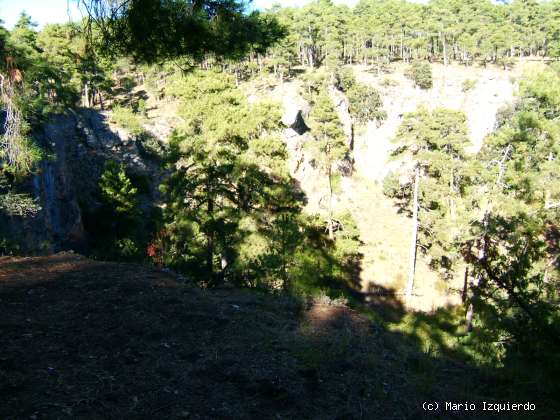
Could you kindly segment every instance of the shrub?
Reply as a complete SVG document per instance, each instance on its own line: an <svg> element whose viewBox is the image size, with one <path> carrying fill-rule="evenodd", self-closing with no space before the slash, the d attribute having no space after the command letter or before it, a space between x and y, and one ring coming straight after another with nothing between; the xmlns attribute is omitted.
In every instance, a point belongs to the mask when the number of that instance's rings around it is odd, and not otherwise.
<svg viewBox="0 0 560 420"><path fill-rule="evenodd" d="M383 105L383 101L379 92L375 89L369 86L360 84L355 84L347 93L349 104L349 111L353 118L361 125L373 120L380 122L386 118L386 112L382 109Z"/></svg>
<svg viewBox="0 0 560 420"><path fill-rule="evenodd" d="M345 92L347 92L354 86L356 82L354 74L352 69L348 68L341 68L335 75L335 83L337 88Z"/></svg>
<svg viewBox="0 0 560 420"><path fill-rule="evenodd" d="M91 237L92 254L101 259L127 261L142 261L146 259L145 250L154 233L158 228L162 210L156 207L147 208L141 205L139 197L141 190L148 192L150 188L147 178L139 174L128 174L124 165L114 161L107 161L103 173L98 182L98 199L100 205L95 208L90 207L84 209L83 214L84 227Z"/></svg>
<svg viewBox="0 0 560 420"><path fill-rule="evenodd" d="M146 100L142 98L140 99L139 100L137 106L137 112L142 115L145 116L147 115L147 107Z"/></svg>
<svg viewBox="0 0 560 420"><path fill-rule="evenodd" d="M2 213L8 216L19 216L23 217L36 215L41 209L41 208L36 199L32 198L29 194L21 193L17 192L17 188L0 169L0 216Z"/></svg>
<svg viewBox="0 0 560 420"><path fill-rule="evenodd" d="M511 69L515 66L516 60L510 57L503 57L496 60L496 65L497 65L501 67L505 70L507 70Z"/></svg>
<svg viewBox="0 0 560 420"><path fill-rule="evenodd" d="M415 85L423 89L428 89L432 88L433 84L432 70L430 64L427 63L415 62L409 68L406 72L405 75L413 81Z"/></svg>
<svg viewBox="0 0 560 420"><path fill-rule="evenodd" d="M394 87L399 86L399 82L396 80L391 78L385 77L380 83L381 86L384 87Z"/></svg>
<svg viewBox="0 0 560 420"><path fill-rule="evenodd" d="M556 74L560 75L560 61L554 61L549 64L549 68L553 70Z"/></svg>
<svg viewBox="0 0 560 420"><path fill-rule="evenodd" d="M143 129L138 116L134 113L132 109L116 105L112 110L111 121L125 129L134 135L138 135L142 133Z"/></svg>
<svg viewBox="0 0 560 420"><path fill-rule="evenodd" d="M126 173L124 165L113 161L107 161L99 182L99 186L103 200L113 208L118 213L124 213L131 214L135 211L138 204L137 197L138 190L133 186L129 177Z"/></svg>
<svg viewBox="0 0 560 420"><path fill-rule="evenodd" d="M465 79L462 83L462 92L468 92L474 89L476 85L476 80L469 79Z"/></svg>
<svg viewBox="0 0 560 420"><path fill-rule="evenodd" d="M307 73L301 76L302 82L302 95L305 99L311 103L314 103L314 99L327 85L327 78L325 74L316 71L314 72Z"/></svg>
<svg viewBox="0 0 560 420"><path fill-rule="evenodd" d="M127 75L122 78L120 82L122 87L123 87L125 90L130 91L136 86L136 82L134 78L134 77Z"/></svg>
<svg viewBox="0 0 560 420"><path fill-rule="evenodd" d="M136 140L136 144L141 155L142 156L149 159L153 159L159 161L163 159L165 155L166 149L164 145L154 136L147 132L143 132L138 136Z"/></svg>

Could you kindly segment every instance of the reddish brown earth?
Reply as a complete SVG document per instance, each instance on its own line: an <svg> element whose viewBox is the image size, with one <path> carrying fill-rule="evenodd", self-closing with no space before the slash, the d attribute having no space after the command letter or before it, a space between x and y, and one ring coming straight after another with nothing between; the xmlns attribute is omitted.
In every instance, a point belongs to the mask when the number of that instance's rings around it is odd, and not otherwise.
<svg viewBox="0 0 560 420"><path fill-rule="evenodd" d="M385 330L346 307L325 304L305 305L290 297L272 296L246 290L224 289L205 291L180 283L171 274L137 265L97 262L72 254L60 254L50 257L24 258L0 258L0 419L224 419L228 418L265 419L322 419L423 418L422 400L464 395L457 385L444 384L445 379L461 373L463 367L449 363L441 364L404 345L403 339Z"/></svg>

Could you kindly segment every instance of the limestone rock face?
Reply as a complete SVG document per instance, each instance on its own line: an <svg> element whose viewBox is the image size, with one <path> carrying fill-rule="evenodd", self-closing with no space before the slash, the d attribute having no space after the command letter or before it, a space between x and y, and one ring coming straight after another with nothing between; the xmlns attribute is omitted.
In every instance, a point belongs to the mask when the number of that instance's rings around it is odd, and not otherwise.
<svg viewBox="0 0 560 420"><path fill-rule="evenodd" d="M368 179L381 182L389 172L398 170L399 162L390 160L390 155L395 146L392 141L406 113L415 111L419 105L429 109L444 108L463 111L467 117L470 138L472 143L467 151L477 153L484 143L484 139L495 127L497 113L500 108L514 100L517 76L522 73L522 65L511 71L504 71L493 67L483 68L466 67L457 65L444 66L437 64L432 64L434 84L431 89L423 90L415 86L404 74L406 67L398 67L396 72L376 76L363 66L355 66L354 71L358 81L376 88L381 93L383 100L383 108L387 115L386 119L379 125L372 121L355 133L355 169ZM463 83L466 79L475 82L475 88L464 92Z"/></svg>
<svg viewBox="0 0 560 420"><path fill-rule="evenodd" d="M85 210L94 211L99 208L98 195L98 183L106 161L110 159L125 163L131 174L148 181L150 191L141 197L141 205L148 207L159 198L158 186L163 176L159 168L159 164L148 159L141 154L135 137L130 135L127 131L109 124L109 114L91 109L84 109L64 115L54 116L39 130L33 134L37 142L43 145L49 152L49 156L39 163L37 170L26 184L25 190L34 197L40 209L34 216L12 216L0 215L0 223L10 239L15 238L22 252L32 254L47 254L60 251L73 250L80 252L88 252L88 235L84 227Z"/></svg>
<svg viewBox="0 0 560 420"><path fill-rule="evenodd" d="M72 116L60 115L52 118L43 128L40 132L34 134L36 140L47 146L51 152L49 157L40 162L39 166L33 177L29 179L27 189L35 198L40 210L32 216L23 217L17 216L2 216L0 223L7 227L8 237L15 238L23 253L45 254L65 250L71 250L83 251L86 246L86 236L83 226L80 208L78 204L71 161L75 156L74 143L79 136L75 120Z"/></svg>
<svg viewBox="0 0 560 420"><path fill-rule="evenodd" d="M310 129L304 120L309 117L309 104L298 95L287 95L283 95L283 103L284 113L282 117L282 123L299 135L302 135L311 130Z"/></svg>

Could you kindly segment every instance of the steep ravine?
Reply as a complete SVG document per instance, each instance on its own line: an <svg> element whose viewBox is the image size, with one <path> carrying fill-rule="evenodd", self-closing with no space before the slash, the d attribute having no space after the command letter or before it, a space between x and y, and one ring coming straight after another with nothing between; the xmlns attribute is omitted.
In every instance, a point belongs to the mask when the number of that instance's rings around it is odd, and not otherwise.
<svg viewBox="0 0 560 420"><path fill-rule="evenodd" d="M376 87L382 93L387 119L378 126L374 123L356 129L354 150L355 172L351 178L343 178L335 202L336 211L351 211L358 225L363 243L362 290L370 293L379 286L400 293L406 279L410 224L407 218L397 213L391 202L381 193L381 181L395 163L388 163L393 138L405 112L414 111L421 104L432 107L445 107L463 110L467 114L473 143L472 152L480 149L484 137L493 129L497 110L513 99L515 79L521 70L504 71L490 67L486 69L434 65L434 87L427 91L416 89L404 75L404 68L396 67L394 73L378 76L360 65L353 68L358 80ZM148 177L156 187L162 174L154 163L142 158L133 137L123 130L109 123L111 113L92 110L85 110L69 115L56 117L46 126L42 135L52 146L55 158L44 161L33 182L34 191L43 209L26 230L28 247L37 252L49 252L67 249L82 250L87 247L87 233L84 229L79 204L95 208L94 193L105 159L116 159L125 163L132 171ZM290 155L290 169L308 198L307 211L313 213L323 212L328 182L312 165L303 145L312 138L306 128L311 106L300 96L301 83L296 79L260 92L248 89L249 100L256 100L263 96L279 101L284 109L284 136ZM413 306L427 310L455 301L457 296L448 285L443 285L420 257L416 287L419 297ZM175 103L148 97L150 111L143 127L162 140L172 131L176 116ZM348 136L350 120L344 96L333 88L330 93ZM475 88L463 93L463 80L475 80ZM21 229L14 222L13 229Z"/></svg>
<svg viewBox="0 0 560 420"><path fill-rule="evenodd" d="M392 140L406 112L411 112L421 105L431 108L441 107L462 110L467 115L472 145L470 152L475 154L482 146L484 137L494 129L497 111L513 100L516 87L514 81L521 70L505 71L494 68L470 68L433 65L434 87L425 91L414 87L411 81L404 76L404 67L397 66L393 73L378 76L361 66L354 66L357 80L375 87L382 93L387 119L378 125L372 121L365 127L356 127L354 152L355 172L351 178L342 178L342 192L336 196L336 211L350 211L357 222L363 244L360 250L364 256L361 269L361 283L363 293L376 293L380 287L398 294L403 290L409 265L408 254L411 228L409 219L397 213L392 202L383 195L381 184L383 179L392 168L397 168L401 163L388 161L393 147ZM323 212L321 204L327 192L327 183L323 176L311 167L303 145L309 138L309 134L300 135L288 127L285 131L285 139L291 155L292 174L299 182L308 199L307 212ZM460 303L461 278L449 283L442 282L435 273L430 270L424 258L420 256L418 261L415 288L416 297L408 304L416 309L428 311L453 303ZM277 86L270 96L274 99L281 100L284 107L284 122L288 125L294 122L294 116L300 112L306 118L310 108L300 95L300 85L297 80ZM348 105L343 94L332 88L329 93L337 110L345 131L349 137L351 120L348 112ZM463 91L464 80L472 80L475 84L471 90Z"/></svg>

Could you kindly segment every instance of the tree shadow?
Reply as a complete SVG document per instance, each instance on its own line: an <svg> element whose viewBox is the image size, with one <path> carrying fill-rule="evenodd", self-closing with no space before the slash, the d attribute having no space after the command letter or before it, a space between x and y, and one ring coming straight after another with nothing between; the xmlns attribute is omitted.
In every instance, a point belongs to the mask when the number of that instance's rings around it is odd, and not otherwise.
<svg viewBox="0 0 560 420"><path fill-rule="evenodd" d="M145 105L145 103L149 98L148 92L142 89L142 90L133 91L129 91L123 92L124 98L119 98L117 102L122 106L131 108L135 112L141 111L140 105L143 101Z"/></svg>
<svg viewBox="0 0 560 420"><path fill-rule="evenodd" d="M362 299L361 304L365 308L372 311L378 315L384 320L388 322L399 322L407 312L403 304L398 298L398 292L394 289L371 283L369 283L366 290L361 292L360 295Z"/></svg>
<svg viewBox="0 0 560 420"><path fill-rule="evenodd" d="M487 414L481 410L482 401L493 402L519 397L511 392L517 381L501 376L498 370L479 368L469 360L457 360L425 347L426 323L448 328L449 318L444 312L432 315L409 314L411 329L390 329L390 325L330 300L303 302L286 295L273 295L232 288L204 291L181 283L171 274L138 265L96 262L65 253L45 258L25 259L0 259L0 324L2 328L0 366L2 401L0 416L8 418L186 418L319 418L324 419L485 418ZM552 418L558 404L550 395L524 395L537 405L537 413L519 412L520 417L535 414L535 418ZM475 412L437 410L431 413L422 409L424 401L477 403ZM405 310L387 294L377 307L387 304L393 313ZM514 418L508 412L500 418Z"/></svg>

